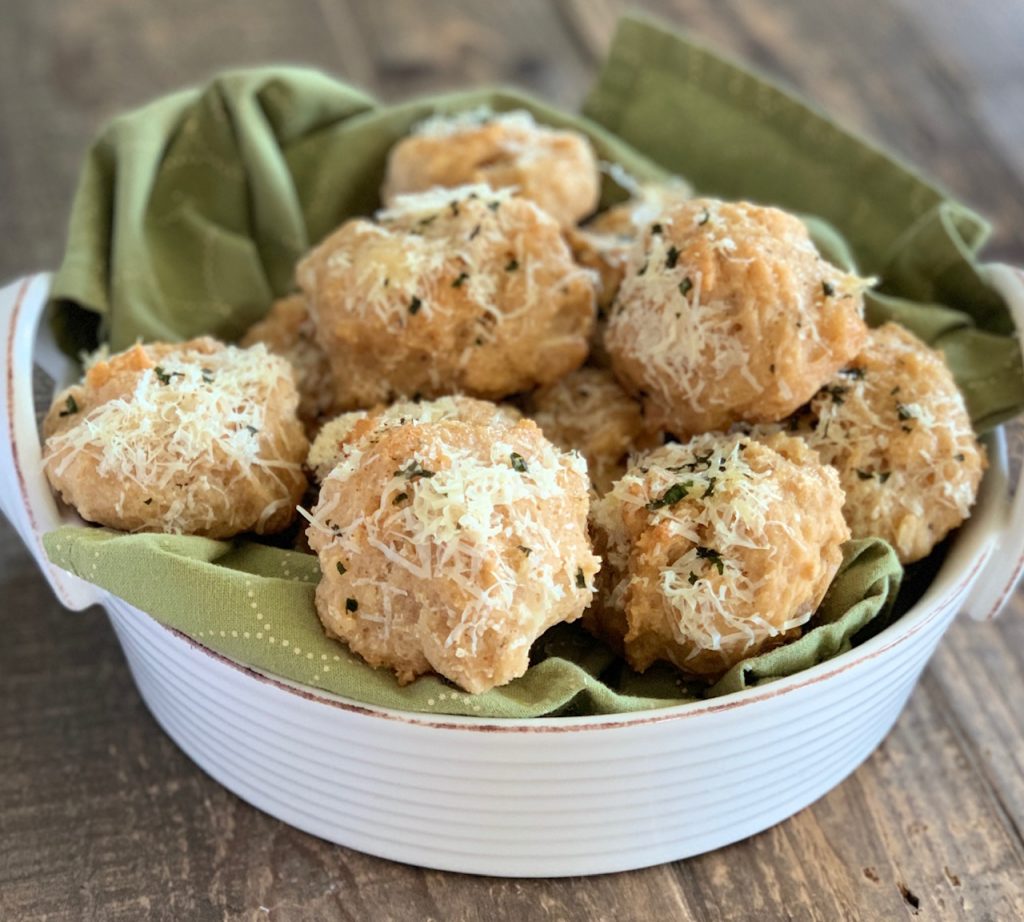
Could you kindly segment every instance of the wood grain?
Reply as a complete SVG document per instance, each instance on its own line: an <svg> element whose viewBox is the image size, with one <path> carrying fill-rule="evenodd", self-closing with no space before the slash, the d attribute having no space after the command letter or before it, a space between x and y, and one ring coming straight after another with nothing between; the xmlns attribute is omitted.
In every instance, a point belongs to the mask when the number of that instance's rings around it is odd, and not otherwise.
<svg viewBox="0 0 1024 922"><path fill-rule="evenodd" d="M337 848L283 826L230 795L194 767L155 725L138 698L113 635L99 610L73 615L60 611L14 534L0 524L0 912L3 920L297 920L356 919L735 920L1024 919L1024 597L1018 594L1000 623L954 625L892 735L853 776L814 806L774 829L714 854L641 872L582 880L504 881L422 871ZM0 1L0 189L0 278L56 264L78 161L93 130L113 113L230 65L292 60L328 69L392 99L482 81L514 82L570 107L581 100L624 4L615 0L499 1L325 0L278 4L265 0L61 3ZM639 5L759 65L850 125L874 136L924 168L995 222L991 255L1024 265L1024 7L1012 0L936 4L925 0L793 0L652 0Z"/></svg>

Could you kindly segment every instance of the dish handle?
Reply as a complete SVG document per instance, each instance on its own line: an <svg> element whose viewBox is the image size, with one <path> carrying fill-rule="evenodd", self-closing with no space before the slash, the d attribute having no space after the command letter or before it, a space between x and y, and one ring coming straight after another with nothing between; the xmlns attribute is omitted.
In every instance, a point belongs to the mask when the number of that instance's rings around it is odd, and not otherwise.
<svg viewBox="0 0 1024 922"><path fill-rule="evenodd" d="M59 350L48 327L43 321L47 314L50 277L47 273L24 277L0 290L0 508L25 543L59 600L69 609L80 610L102 601L102 590L53 565L49 560L42 543L42 535L73 519L63 515L42 473L41 449L35 394L38 386L41 400L48 406L53 393L52 384L61 385L79 375L73 362Z"/></svg>
<svg viewBox="0 0 1024 922"><path fill-rule="evenodd" d="M1024 446L1020 432L1011 430L1007 434L1010 446L1009 470L1011 475L1006 485L1007 492L1002 527L995 536L993 548L983 569L974 583L962 609L975 621L989 621L998 617L1017 585L1024 570L1024 458L1021 453ZM1024 269L995 264L985 267L988 280L1004 298L1013 318L1024 353Z"/></svg>

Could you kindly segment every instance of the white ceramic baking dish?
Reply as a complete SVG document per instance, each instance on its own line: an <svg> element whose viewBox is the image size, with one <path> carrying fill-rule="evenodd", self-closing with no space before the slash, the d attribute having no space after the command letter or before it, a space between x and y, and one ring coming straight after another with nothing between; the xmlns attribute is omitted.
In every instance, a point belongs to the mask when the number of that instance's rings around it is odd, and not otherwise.
<svg viewBox="0 0 1024 922"><path fill-rule="evenodd" d="M163 728L199 766L237 795L288 824L353 849L426 867L503 876L561 876L626 870L695 855L754 834L794 814L836 786L872 752L893 725L943 632L961 609L978 619L993 618L1017 582L1024 559L1024 491L1010 484L1003 433L989 438L990 464L973 517L960 531L936 579L917 604L893 626L846 654L790 678L715 700L628 715L528 720L442 718L365 706L245 668L158 624L143 611L49 564L39 537L68 518L59 510L41 472L36 401L48 404L54 387L70 382L79 372L56 348L45 319L48 277L37 274L0 291L0 329L4 334L0 378L0 503L62 602L73 610L100 603L109 613L142 697ZM1024 273L995 265L985 271L1010 304L1018 329L1024 329Z"/></svg>

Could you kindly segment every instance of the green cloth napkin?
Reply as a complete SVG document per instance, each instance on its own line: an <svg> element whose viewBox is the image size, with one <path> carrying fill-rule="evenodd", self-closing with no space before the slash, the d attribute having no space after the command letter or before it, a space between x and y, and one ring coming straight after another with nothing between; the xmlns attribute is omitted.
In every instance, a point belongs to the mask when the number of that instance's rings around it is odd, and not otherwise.
<svg viewBox="0 0 1024 922"><path fill-rule="evenodd" d="M59 566L107 590L222 655L260 671L319 688L362 703L419 712L509 718L623 713L678 704L701 696L722 694L798 672L849 648L853 636L874 621L887 622L903 573L892 549L880 540L850 542L845 548L844 562L808 632L796 642L738 664L711 690L685 684L672 668L655 668L640 676L630 670L607 648L573 625L561 625L541 637L533 651L534 662L522 678L483 694L470 696L440 678L427 675L401 688L389 671L373 668L322 632L313 602L320 573L315 556L244 542L216 541L204 538L147 534L130 535L103 528L64 527L43 537L49 558Z"/></svg>
<svg viewBox="0 0 1024 922"><path fill-rule="evenodd" d="M291 286L295 258L346 218L376 207L385 153L413 122L429 113L489 105L495 109L528 108L541 122L572 127L589 135L601 157L646 180L678 171L705 192L771 202L801 212L829 258L880 276L882 292L868 303L872 323L895 317L946 351L980 432L1024 407L1024 371L1006 306L985 284L974 259L987 231L985 223L906 168L754 76L649 21L626 19L582 117L563 114L517 92L487 89L377 108L368 97L315 72L291 68L237 71L119 118L103 131L87 157L73 206L66 256L54 281L58 330L67 348L92 347L101 339L120 349L139 337L177 339L205 333L233 339ZM422 711L497 717L609 713L657 707L777 679L837 654L895 617L893 603L903 573L891 549L881 541L851 542L840 574L809 631L798 641L738 665L709 691L686 684L667 666L639 676L576 626L559 626L538 641L529 673L504 688L474 698L431 676L400 689L389 673L372 669L322 633L312 602L318 567L310 556L246 541L219 542L193 537L118 534L98 528L66 528L45 537L50 558L217 651L258 669L368 703ZM623 191L606 178L604 204L623 197Z"/></svg>
<svg viewBox="0 0 1024 922"><path fill-rule="evenodd" d="M52 296L102 315L101 337L118 351L139 338L176 340L206 333L232 339L265 313L272 298L290 287L295 262L309 247L300 192L291 176L287 155L295 147L374 104L367 95L311 70L282 67L226 72L205 88L176 93L113 120L100 134L87 155L74 198L64 259L53 283ZM82 336L94 334L78 310L57 316L62 342L80 347L95 346Z"/></svg>

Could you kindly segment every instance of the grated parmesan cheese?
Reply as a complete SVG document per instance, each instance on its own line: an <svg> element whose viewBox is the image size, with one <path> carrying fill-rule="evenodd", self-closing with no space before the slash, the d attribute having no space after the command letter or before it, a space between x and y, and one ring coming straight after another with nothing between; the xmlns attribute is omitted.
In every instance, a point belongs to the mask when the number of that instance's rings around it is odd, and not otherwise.
<svg viewBox="0 0 1024 922"><path fill-rule="evenodd" d="M345 459L324 480L320 501L311 516L310 542L319 553L326 582L339 597L361 586L358 607L346 621L330 605L319 608L326 623L373 663L391 665L402 677L434 668L472 692L500 683L524 670L531 641L549 624L579 616L590 598L598 562L589 549L586 534L586 471L582 459L557 451L530 422L495 430L449 418L436 422L415 422L379 431L375 441L363 441L359 460ZM376 626L364 624L369 614L387 626L387 638ZM402 588L404 596L385 595L384 585ZM335 574L334 560L344 561L345 572Z"/></svg>
<svg viewBox="0 0 1024 922"><path fill-rule="evenodd" d="M224 347L209 339L179 346L147 346L92 364L81 393L82 412L56 418L45 444L44 464L49 475L80 509L95 506L98 500L82 495L82 491L116 483L116 493L110 497L116 517L131 514L140 519L128 528L177 532L212 533L220 529L230 508L248 506L238 500L249 495L261 504L237 530L271 528L271 519L289 521L296 482L303 481L300 460L306 444L294 416L296 399L290 366L285 360L269 354L262 344L246 349Z"/></svg>
<svg viewBox="0 0 1024 922"><path fill-rule="evenodd" d="M801 443L779 435L771 447L742 436L709 434L682 444L671 444L639 456L610 492L594 505L593 520L605 549L610 577L605 613L597 612L592 622L600 634L626 623L629 632L618 638L635 668L643 669L656 659L668 659L692 674L716 676L742 657L765 648L805 622L816 608L841 558L840 546L848 535L840 513L842 497L835 474L819 464ZM814 501L815 518L803 515L803 506Z"/></svg>

